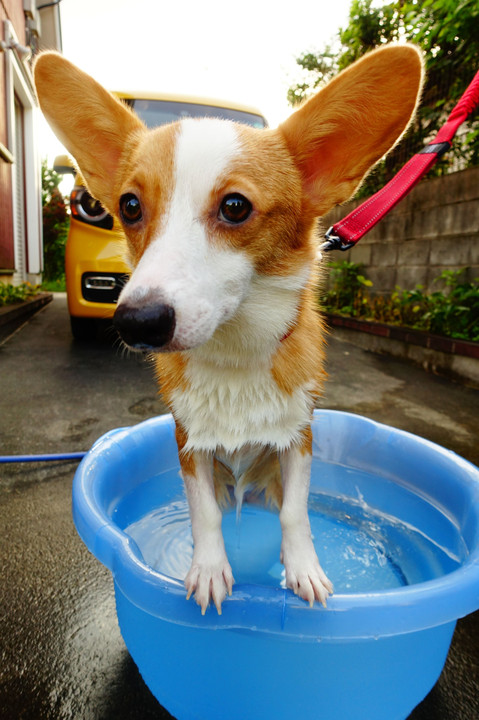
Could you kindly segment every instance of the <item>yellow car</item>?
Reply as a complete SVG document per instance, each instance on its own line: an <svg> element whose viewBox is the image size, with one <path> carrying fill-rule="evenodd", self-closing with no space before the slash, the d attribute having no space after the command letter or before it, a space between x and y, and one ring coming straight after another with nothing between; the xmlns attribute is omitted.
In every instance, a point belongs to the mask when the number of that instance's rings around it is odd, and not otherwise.
<svg viewBox="0 0 479 720"><path fill-rule="evenodd" d="M128 277L128 269L123 260L124 237L120 226L89 193L82 183L81 177L77 175L71 197L71 220L65 255L66 286L72 333L76 339L85 340L95 336L97 320L112 318L120 291ZM203 99L170 95L114 93L135 110L149 128L172 122L185 117L218 117L233 120L261 128L266 126L266 121L258 110L246 106ZM71 160L65 155L55 159L54 168L59 173L75 173Z"/></svg>

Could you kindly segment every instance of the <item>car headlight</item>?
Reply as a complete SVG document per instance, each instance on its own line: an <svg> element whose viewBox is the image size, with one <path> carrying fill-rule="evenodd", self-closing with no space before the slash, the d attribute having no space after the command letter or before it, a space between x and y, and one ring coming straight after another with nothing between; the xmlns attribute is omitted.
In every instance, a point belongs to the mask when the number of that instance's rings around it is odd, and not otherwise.
<svg viewBox="0 0 479 720"><path fill-rule="evenodd" d="M100 202L91 195L85 187L81 186L75 186L72 191L70 198L70 202L72 217L80 221L93 225L107 229L113 229L113 218L103 207Z"/></svg>

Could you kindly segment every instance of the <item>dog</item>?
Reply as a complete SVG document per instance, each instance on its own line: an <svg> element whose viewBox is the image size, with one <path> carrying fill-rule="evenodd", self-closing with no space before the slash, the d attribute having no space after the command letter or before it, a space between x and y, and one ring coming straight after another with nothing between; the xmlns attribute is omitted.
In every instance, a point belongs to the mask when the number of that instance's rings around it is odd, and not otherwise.
<svg viewBox="0 0 479 720"><path fill-rule="evenodd" d="M212 600L219 614L234 582L221 531L222 506L233 500L240 504L245 492L279 509L286 585L311 605L325 602L334 589L322 569L313 546L307 508L312 451L311 416L324 382L325 330L314 293L318 281L317 220L335 205L350 199L372 166L399 140L413 117L422 83L423 65L418 49L397 43L371 52L339 74L276 129L257 129L218 119L190 119L148 130L133 112L82 71L54 52L39 55L33 71L41 109L62 143L74 157L90 192L123 225L132 273L119 298L113 321L125 344L136 350L153 353L161 393L174 416L181 471L189 506L194 546L192 564L185 580L188 599L193 595L203 614Z"/></svg>

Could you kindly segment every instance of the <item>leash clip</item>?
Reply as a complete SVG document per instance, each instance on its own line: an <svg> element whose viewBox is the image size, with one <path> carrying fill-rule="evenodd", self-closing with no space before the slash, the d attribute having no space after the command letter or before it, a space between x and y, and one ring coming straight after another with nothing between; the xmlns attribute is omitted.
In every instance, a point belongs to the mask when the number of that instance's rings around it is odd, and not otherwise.
<svg viewBox="0 0 479 720"><path fill-rule="evenodd" d="M320 250L327 252L334 250L346 251L355 245L355 242L351 241L347 242L338 235L333 233L334 229L334 226L331 226L325 234L326 241L320 245Z"/></svg>

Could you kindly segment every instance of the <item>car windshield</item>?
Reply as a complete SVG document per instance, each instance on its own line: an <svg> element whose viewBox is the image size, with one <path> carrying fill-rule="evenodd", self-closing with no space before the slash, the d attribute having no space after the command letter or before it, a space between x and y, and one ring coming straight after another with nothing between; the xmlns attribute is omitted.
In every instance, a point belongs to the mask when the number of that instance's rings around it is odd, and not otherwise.
<svg viewBox="0 0 479 720"><path fill-rule="evenodd" d="M266 126L265 119L260 115L243 111L204 104L172 101L137 99L126 100L146 125L150 128L169 123L188 117L213 117L235 121L250 125L257 128L262 128Z"/></svg>

